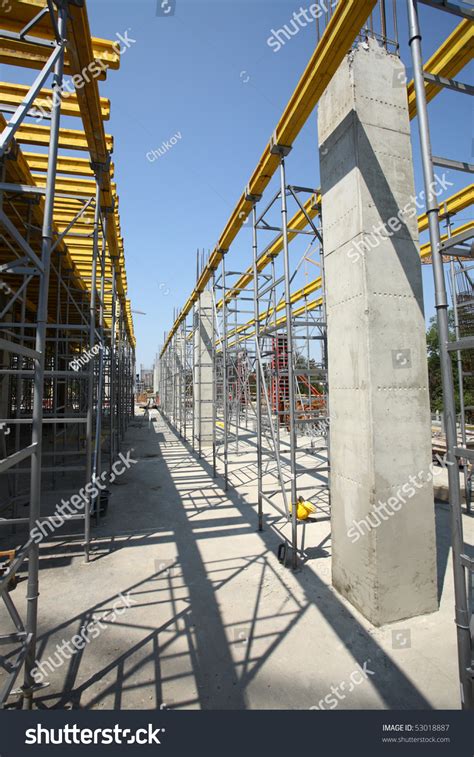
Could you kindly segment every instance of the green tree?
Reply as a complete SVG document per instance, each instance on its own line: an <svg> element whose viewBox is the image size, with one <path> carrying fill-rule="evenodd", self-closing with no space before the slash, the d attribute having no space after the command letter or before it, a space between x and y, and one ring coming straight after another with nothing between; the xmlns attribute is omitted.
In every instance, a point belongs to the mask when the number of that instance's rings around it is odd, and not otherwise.
<svg viewBox="0 0 474 757"><path fill-rule="evenodd" d="M441 369L437 320L435 316L430 319L429 326L427 333L427 350L429 381L429 385L431 408L432 412L443 410ZM466 419L469 423L472 419L473 413L471 408L474 404L474 394L471 387L467 385L467 377L464 378L464 397L466 409ZM456 412L460 412L458 372L458 365L454 352L452 358L453 376L456 406ZM450 342L455 340L454 318L453 311L449 309L448 316L448 325Z"/></svg>

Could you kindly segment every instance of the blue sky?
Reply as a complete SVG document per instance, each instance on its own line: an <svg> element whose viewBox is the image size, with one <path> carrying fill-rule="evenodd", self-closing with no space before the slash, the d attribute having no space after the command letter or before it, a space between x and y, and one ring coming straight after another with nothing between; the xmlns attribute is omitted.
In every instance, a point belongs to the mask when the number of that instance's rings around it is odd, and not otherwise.
<svg viewBox="0 0 474 757"><path fill-rule="evenodd" d="M313 50L316 37L315 24L303 29L276 54L266 43L271 31L290 21L293 12L312 3L277 1L216 0L209 2L177 0L174 17L157 17L157 0L87 0L92 35L111 39L126 32L135 41L122 57L120 71L110 71L106 82L100 82L101 94L111 97L112 115L105 129L115 136L114 152L129 288L133 308L148 314L134 316L137 339L137 363L151 364L163 334L172 324L173 308L183 305L194 285L196 249L213 247L249 178ZM473 125L470 98L445 91L430 104L435 154L472 162ZM295 184L319 187L316 117L310 117L287 161L288 179ZM422 6L424 59L428 58L461 19ZM250 229L241 231L231 252L233 265L244 269L251 261ZM402 59L409 64L405 0L397 0ZM432 268L424 267L426 316L433 314ZM179 133L176 145L152 163L145 155ZM418 134L415 121L412 129L417 192L423 187L418 156ZM469 183L469 175L452 173L449 178L455 185L448 194ZM460 79L473 78L466 69ZM276 185L273 181L268 191L269 197Z"/></svg>

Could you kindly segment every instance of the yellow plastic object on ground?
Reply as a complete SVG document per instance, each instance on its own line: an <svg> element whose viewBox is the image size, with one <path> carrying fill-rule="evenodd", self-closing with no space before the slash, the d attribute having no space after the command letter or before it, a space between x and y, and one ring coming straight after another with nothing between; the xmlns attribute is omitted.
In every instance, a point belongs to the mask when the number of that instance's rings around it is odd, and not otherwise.
<svg viewBox="0 0 474 757"><path fill-rule="evenodd" d="M297 504L297 519L302 520L306 520L311 514L315 514L317 512L317 508L311 502L303 500L303 497L299 496ZM290 505L289 509L290 515L292 512L292 505Z"/></svg>

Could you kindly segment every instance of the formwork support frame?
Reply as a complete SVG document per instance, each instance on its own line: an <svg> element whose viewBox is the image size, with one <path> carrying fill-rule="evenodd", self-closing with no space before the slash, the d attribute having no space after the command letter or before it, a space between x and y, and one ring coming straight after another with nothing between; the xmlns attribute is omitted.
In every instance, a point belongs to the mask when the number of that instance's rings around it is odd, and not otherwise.
<svg viewBox="0 0 474 757"><path fill-rule="evenodd" d="M465 556L462 517L458 459L469 456L468 450L459 450L457 442L456 411L453 376L449 342L448 304L439 221L440 210L434 190L435 180L428 111L424 80L421 30L419 21L417 0L407 0L409 24L409 37L413 66L423 173L431 247L440 354L447 453L455 600L455 620L457 632L458 658L462 706L465 710L474 708L473 691L473 677L472 644L466 582L467 577L473 570L472 562Z"/></svg>

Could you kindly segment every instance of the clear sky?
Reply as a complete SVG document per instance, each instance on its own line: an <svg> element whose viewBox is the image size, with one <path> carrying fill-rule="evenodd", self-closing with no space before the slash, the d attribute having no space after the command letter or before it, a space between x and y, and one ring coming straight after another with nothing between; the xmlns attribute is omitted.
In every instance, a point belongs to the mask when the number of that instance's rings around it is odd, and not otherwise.
<svg viewBox="0 0 474 757"><path fill-rule="evenodd" d="M122 57L120 71L110 71L106 82L100 82L101 93L111 98L112 116L105 129L115 136L114 152L129 288L133 308L147 313L134 315L137 343L137 365L150 363L173 319L173 309L183 305L195 282L196 248L212 249L249 178L315 46L315 24L306 26L276 53L266 42L273 30L289 22L293 12L312 4L279 0L217 0L211 1L177 0L174 15L157 16L157 0L88 0L92 35L111 39L126 32L134 41ZM430 104L434 154L473 162L473 122L470 98L446 90ZM288 180L295 184L319 187L316 117L311 117L302 131L287 162ZM424 56L426 60L461 19L421 6ZM232 248L232 264L241 270L251 262L250 229L243 229ZM402 59L409 65L405 0L397 0ZM426 317L433 314L432 267L424 267ZM423 188L418 156L417 121L412 126L417 192ZM449 172L449 179L455 184L446 195L469 183L468 174ZM152 162L146 156L174 136L176 143ZM472 73L465 70L458 78L472 81ZM269 197L276 185L274 180L267 191ZM469 212L458 219L469 220Z"/></svg>

